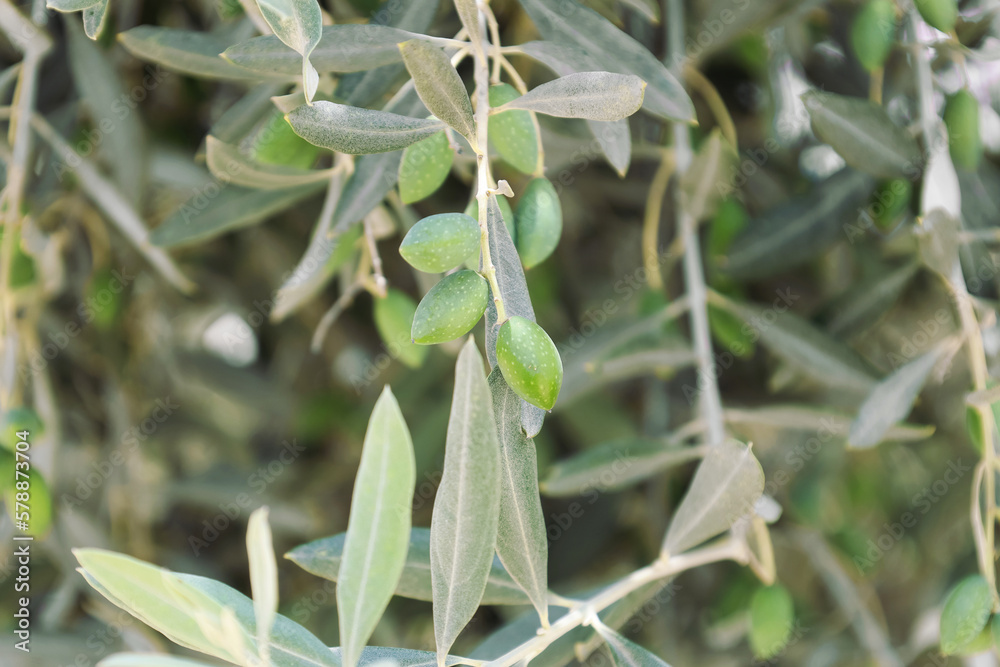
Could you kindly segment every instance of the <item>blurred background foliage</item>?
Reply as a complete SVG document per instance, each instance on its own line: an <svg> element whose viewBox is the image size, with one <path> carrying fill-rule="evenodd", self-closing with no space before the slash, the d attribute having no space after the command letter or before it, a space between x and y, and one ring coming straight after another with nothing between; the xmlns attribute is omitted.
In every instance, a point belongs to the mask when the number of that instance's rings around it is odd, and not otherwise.
<svg viewBox="0 0 1000 667"><path fill-rule="evenodd" d="M31 580L38 634L28 663L3 643L2 663L84 667L117 650L166 643L102 599L75 573L71 547L104 546L184 572L214 577L248 592L244 531L251 509L268 504L278 552L345 529L365 424L382 384L390 383L413 433L418 468L414 526L427 526L441 467L456 344L432 348L418 371L392 358L375 329L371 295L355 297L313 353L309 346L318 323L351 276L345 274L281 322L269 321L277 289L302 255L324 200L318 190L257 224L170 251L198 291L183 295L155 273L81 189L77 175L40 143L23 208L29 213L10 271L21 349L17 376L3 378L15 403L32 404L45 425L33 441L34 463L52 491L53 526L37 545ZM877 448L851 452L843 444L860 396L821 381L749 340L732 355L742 323L713 310L719 378L732 432L752 443L783 514L772 530L780 580L792 593L798 621L779 665L865 665L874 659L868 633L879 628L906 665L960 664L961 658L936 658L936 615L947 588L977 567L969 519L971 467L978 458L962 402L970 381L961 362L933 378L908 420ZM858 2L701 0L688 3L688 56L721 96L740 143L730 190L704 231L710 284L731 298L769 304L785 293L794 312L858 352L879 376L960 329L946 290L937 277L915 265L917 192L866 225L861 214L888 185L856 184L826 225L806 224L797 258L775 248L737 277L724 272L739 233L796 196L814 211L840 158L813 138L797 95L809 87L866 98L870 79L848 43ZM613 440L637 448L696 417L690 389L698 386L683 328L648 319L683 292L670 198L659 216L663 289L651 287L642 252L643 218L666 130L660 120L640 114L631 120L634 159L625 179L606 164L582 122L543 118L547 175L560 192L564 233L555 255L526 273L539 322L558 344L567 370L563 396L536 442L542 481L557 461ZM40 2L20 4L54 39L54 48L42 65L36 108L71 145L94 160L152 229L213 189L203 157L205 136L247 91L280 95L277 85L200 79L151 66L127 53L114 36L142 23L207 31L229 44L252 34L238 2L113 0L92 62L80 61L76 16L48 14ZM563 594L588 589L655 558L667 519L687 485L695 463L685 463L624 489L542 498L550 534L550 586ZM651 600L626 631L675 664L736 665L752 660L746 640L750 599L760 585L749 570L725 563L689 572ZM988 311L997 301L996 229L1000 220L1000 173L993 161L1000 146L1000 66L984 56L966 62L973 91L981 103L987 157L975 171L960 171L965 223L988 241L964 248L962 261L971 290ZM472 185L472 158L459 155L444 188L408 208L393 200L379 212L379 245L389 285L417 297L427 289L397 254L401 232L425 214L465 209ZM281 568L282 612L336 645L334 586L287 564ZM396 597L371 643L434 650L430 604ZM662 56L664 30L646 1L587 3ZM899 123L915 122L915 97L905 48L897 48L886 63L884 105ZM997 53L998 6L964 1L956 35L966 49ZM494 0L505 43L529 42L537 32L515 1ZM455 647L462 655L519 610L495 606L481 611ZM338 22L361 21L380 9L375 0L326 0L322 5ZM0 97L9 104L17 51L0 37ZM699 125L690 131L696 149L709 135L717 118L696 92ZM3 590L13 586L9 517L0 526ZM456 15L441 3L431 34L450 37L460 29ZM942 87L958 88L954 58L943 52L934 67ZM330 158L301 147L285 163L329 166ZM530 83L549 79L550 71L523 57L515 61ZM495 172L520 192L528 178L500 162ZM994 313L984 338L994 364L1000 340ZM6 593L0 631L10 635L12 605ZM100 95L124 93L123 106L103 108ZM98 126L108 108L116 115L111 132ZM896 530L905 512L917 517L914 526ZM724 23L716 17L729 8L737 19Z"/></svg>

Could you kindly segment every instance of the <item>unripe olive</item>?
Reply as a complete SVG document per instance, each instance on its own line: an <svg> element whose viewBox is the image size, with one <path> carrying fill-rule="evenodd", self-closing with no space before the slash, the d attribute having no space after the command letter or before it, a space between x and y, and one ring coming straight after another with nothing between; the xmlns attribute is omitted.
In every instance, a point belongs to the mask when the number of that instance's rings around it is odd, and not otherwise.
<svg viewBox="0 0 1000 667"><path fill-rule="evenodd" d="M0 446L15 452L16 445L23 440L17 433L27 433L24 439L30 443L43 432L43 424L35 411L23 406L4 411L0 417Z"/></svg>
<svg viewBox="0 0 1000 667"><path fill-rule="evenodd" d="M895 36L896 28L895 4L891 0L869 0L856 15L852 25L850 37L852 47L859 61L866 70L873 71L883 65L891 50Z"/></svg>
<svg viewBox="0 0 1000 667"><path fill-rule="evenodd" d="M945 602L940 619L940 647L943 654L953 654L959 651L975 640L985 626L991 614L993 599L991 588L987 580L978 573L965 578L952 589Z"/></svg>
<svg viewBox="0 0 1000 667"><path fill-rule="evenodd" d="M949 33L954 29L957 18L958 11L957 6L957 0L915 0L915 5L924 21L933 27L943 32Z"/></svg>
<svg viewBox="0 0 1000 667"><path fill-rule="evenodd" d="M756 348L755 340L749 331L745 332L746 326L744 321L728 312L710 305L708 309L708 313L710 328L713 337L724 349L729 351L738 358L749 359L754 356Z"/></svg>
<svg viewBox="0 0 1000 667"><path fill-rule="evenodd" d="M514 316L503 323L498 334L496 354L498 364L505 380L517 395L535 406L548 410L554 406L560 390L563 377L563 365L556 346L541 327L524 317Z"/></svg>
<svg viewBox="0 0 1000 667"><path fill-rule="evenodd" d="M792 631L794 620L794 607L791 597L786 589L778 583L771 586L758 589L751 600L750 613L750 641L754 656L758 659L767 659L777 654L785 647Z"/></svg>
<svg viewBox="0 0 1000 667"><path fill-rule="evenodd" d="M479 320L485 311L489 296L488 282L477 272L469 270L462 270L445 277L426 294L417 307L414 317L411 333L414 342L425 345L447 342L468 333Z"/></svg>
<svg viewBox="0 0 1000 667"><path fill-rule="evenodd" d="M883 183L873 194L869 208L874 214L874 222L880 230L887 232L893 229L898 219L909 207L912 196L912 183L906 179L894 179Z"/></svg>
<svg viewBox="0 0 1000 667"><path fill-rule="evenodd" d="M399 249L401 256L413 267L428 273L438 273L450 270L458 266L472 254L480 245L480 230L478 222L471 217L462 213L444 213L430 216L419 221L411 228L404 238Z"/></svg>
<svg viewBox="0 0 1000 667"><path fill-rule="evenodd" d="M417 305L408 295L397 289L389 288L385 298L376 298L374 309L374 318L377 330L385 343L388 351L409 367L416 368L422 365L427 353L427 348L415 344L411 338L412 325Z"/></svg>
<svg viewBox="0 0 1000 667"><path fill-rule="evenodd" d="M979 103L973 94L964 88L948 98L944 112L944 121L948 132L950 152L953 161L956 166L969 171L973 171L977 169L983 153L983 149L979 129Z"/></svg>
<svg viewBox="0 0 1000 667"><path fill-rule="evenodd" d="M404 151L399 170L399 190L402 201L407 204L422 200L437 191L447 178L454 159L454 153L448 141L446 133L442 131L407 147Z"/></svg>
<svg viewBox="0 0 1000 667"><path fill-rule="evenodd" d="M511 110L489 116L489 137L499 155L509 164L519 171L526 174L535 173L538 157L538 143L534 125L529 111ZM490 87L489 100L491 107L498 107L520 96L517 90L508 84L502 83Z"/></svg>
<svg viewBox="0 0 1000 667"><path fill-rule="evenodd" d="M558 196L551 182L544 178L535 178L530 181L520 198L515 218L516 242L518 253L525 268L530 268L544 261L554 250L558 244L562 230L562 211Z"/></svg>
<svg viewBox="0 0 1000 667"><path fill-rule="evenodd" d="M313 166L319 154L320 149L297 135L282 114L276 111L270 118L258 134L253 146L253 155L256 161L263 163L289 166L307 169Z"/></svg>

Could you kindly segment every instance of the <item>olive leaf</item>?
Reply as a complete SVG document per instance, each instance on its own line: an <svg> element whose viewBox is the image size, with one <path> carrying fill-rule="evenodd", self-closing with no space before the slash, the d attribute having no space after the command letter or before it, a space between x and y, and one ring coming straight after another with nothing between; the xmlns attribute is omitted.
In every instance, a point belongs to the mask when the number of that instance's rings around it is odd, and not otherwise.
<svg viewBox="0 0 1000 667"><path fill-rule="evenodd" d="M337 151L357 155L389 152L402 149L434 134L444 127L443 123L437 120L413 118L385 111L364 109L325 101L319 101L311 105L304 105L288 114L287 119L298 135L315 145Z"/></svg>
<svg viewBox="0 0 1000 667"><path fill-rule="evenodd" d="M802 100L810 116L813 130L820 140L831 145L844 159L848 165L880 178L913 177L919 173L922 157L916 142L904 129L893 123L883 107L864 99L841 96L825 92L811 91L802 95Z"/></svg>
<svg viewBox="0 0 1000 667"><path fill-rule="evenodd" d="M301 65L303 88L307 103L311 102L319 83L319 74L310 61L310 55L319 43L322 35L322 13L318 0L255 0L262 15L278 39L301 55Z"/></svg>
<svg viewBox="0 0 1000 667"><path fill-rule="evenodd" d="M337 600L344 667L352 667L358 663L362 649L376 626L394 592L404 567L411 528L411 505L415 484L415 462L410 434L392 391L386 385L373 410L366 434L352 498L349 522L338 577Z"/></svg>
<svg viewBox="0 0 1000 667"><path fill-rule="evenodd" d="M432 652L402 648L384 647L364 647L358 664L362 667L439 667L436 654ZM467 664L466 659L460 656L449 655L443 664L447 667ZM340 659L341 649L336 647L331 650L336 659Z"/></svg>
<svg viewBox="0 0 1000 667"><path fill-rule="evenodd" d="M278 608L278 575L271 532L268 520L268 508L264 507L253 512L249 518L246 538L250 573L250 577L256 626L257 644L261 649L260 657L266 663L268 659L269 640Z"/></svg>
<svg viewBox="0 0 1000 667"><path fill-rule="evenodd" d="M435 497L430 536L430 557L435 635L439 664L443 664L451 646L478 608L488 582L496 547L501 495L500 478L500 453L490 392L480 354L471 336L460 352L456 368L455 384L447 432L443 475Z"/></svg>
<svg viewBox="0 0 1000 667"><path fill-rule="evenodd" d="M136 57L156 63L166 69L199 77L229 79L250 79L255 80L277 78L272 74L255 72L226 61L218 56L230 45L216 35L203 32L144 25L119 33L117 37L122 46Z"/></svg>
<svg viewBox="0 0 1000 667"><path fill-rule="evenodd" d="M733 440L729 440L710 446L696 472L688 490L673 516L663 543L663 552L669 554L679 554L731 528L740 518L753 511L754 504L764 491L764 476L762 468L748 446Z"/></svg>
<svg viewBox="0 0 1000 667"><path fill-rule="evenodd" d="M92 40L96 40L103 30L107 17L107 11L110 0L101 0L100 2L84 9L82 14L85 33Z"/></svg>
<svg viewBox="0 0 1000 667"><path fill-rule="evenodd" d="M411 531L409 545L403 571L395 590L396 595L418 600L429 601L433 599L430 559L430 532L429 528L413 527ZM308 572L331 581L336 581L342 556L345 532L334 536L313 541L295 548L285 556ZM481 604L494 605L530 604L529 600L524 592L504 568L498 557L494 555Z"/></svg>
<svg viewBox="0 0 1000 667"><path fill-rule="evenodd" d="M643 46L591 9L571 0L563 0L557 5L541 0L519 0L545 39L577 46L598 62L601 68L609 71L637 76L648 84L643 104L646 110L670 120L689 121L694 118L694 109L690 99L682 86L664 65Z"/></svg>
<svg viewBox="0 0 1000 667"><path fill-rule="evenodd" d="M557 497L581 495L593 490L604 492L621 490L654 476L672 467L700 458L704 452L702 448L682 446L667 446L663 441L644 439L624 439L599 445L555 464L540 485L541 492L548 496Z"/></svg>
<svg viewBox="0 0 1000 667"><path fill-rule="evenodd" d="M480 27L479 16L477 5L477 0L454 0L454 6L462 24L469 36L469 40L474 46L477 49L481 48L483 37Z"/></svg>
<svg viewBox="0 0 1000 667"><path fill-rule="evenodd" d="M211 135L206 138L206 164L212 174L221 181L228 181L235 185L262 190L279 190L314 183L327 182L332 171L304 169L282 165L265 164L251 159L235 146L225 143Z"/></svg>
<svg viewBox="0 0 1000 667"><path fill-rule="evenodd" d="M992 587L982 575L976 574L962 579L950 592L945 602L940 619L940 642L941 652L947 655L956 653L973 641L986 625L993 607L993 596Z"/></svg>
<svg viewBox="0 0 1000 667"><path fill-rule="evenodd" d="M607 72L582 72L564 76L540 85L491 112L499 113L511 109L520 109L563 118L581 118L599 121L617 121L634 114L641 106L646 85L639 77Z"/></svg>
<svg viewBox="0 0 1000 667"><path fill-rule="evenodd" d="M859 409L856 420L852 423L847 444L854 449L872 448L884 439L890 427L906 417L935 365L947 349L946 345L938 345L935 349L898 368L874 387Z"/></svg>
<svg viewBox="0 0 1000 667"><path fill-rule="evenodd" d="M526 438L521 426L522 401L507 384L498 368L494 368L488 379L500 448L501 501L496 546L497 552L506 570L527 594L541 619L547 624L548 614L547 570L548 546L545 523L540 502L535 446Z"/></svg>
<svg viewBox="0 0 1000 667"><path fill-rule="evenodd" d="M46 7L61 12L69 13L83 10L94 5L98 4L103 0L46 0Z"/></svg>
<svg viewBox="0 0 1000 667"><path fill-rule="evenodd" d="M104 659L98 664L102 667L213 667L205 663L164 655L145 653L118 653Z"/></svg>
<svg viewBox="0 0 1000 667"><path fill-rule="evenodd" d="M599 621L595 628L605 642L613 658L613 664L617 667L670 667L666 662L648 650L636 643L626 638Z"/></svg>
<svg viewBox="0 0 1000 667"><path fill-rule="evenodd" d="M319 73L334 72L358 72L393 63L398 63L401 59L397 45L416 36L411 32L394 27L376 24L340 24L323 27L321 36L310 54L310 61ZM302 73L303 57L276 35L254 37L219 51L223 59L259 76L290 78Z"/></svg>
<svg viewBox="0 0 1000 667"><path fill-rule="evenodd" d="M413 80L417 92L429 111L465 137L474 147L476 143L476 128L471 101L461 78L444 51L424 40L414 39L400 44L399 49L402 55L403 61Z"/></svg>
<svg viewBox="0 0 1000 667"><path fill-rule="evenodd" d="M951 157L946 149L939 149L931 152L923 180L920 202L921 212L926 216L937 210L943 212L957 221L962 219L962 201L960 183Z"/></svg>

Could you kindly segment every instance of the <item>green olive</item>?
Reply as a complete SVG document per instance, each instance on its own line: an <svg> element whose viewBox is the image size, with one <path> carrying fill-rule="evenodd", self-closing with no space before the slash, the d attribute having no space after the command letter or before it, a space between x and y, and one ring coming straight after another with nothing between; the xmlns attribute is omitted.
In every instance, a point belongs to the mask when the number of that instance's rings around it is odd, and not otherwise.
<svg viewBox="0 0 1000 667"><path fill-rule="evenodd" d="M419 221L411 228L404 238L399 249L400 254L410 265L419 270L430 273L441 273L457 267L480 247L480 230L478 222L473 218L462 213L445 213L430 216Z"/></svg>
<svg viewBox="0 0 1000 667"><path fill-rule="evenodd" d="M530 174L535 172L538 159L538 147L537 136L530 112L522 110L512 110L489 116L489 138L501 158L522 173ZM508 84L502 83L490 87L489 100L491 107L498 107L520 96L516 89Z"/></svg>
<svg viewBox="0 0 1000 667"><path fill-rule="evenodd" d="M794 606L790 595L784 587L779 584L758 589L751 600L750 613L750 643L755 657L760 660L766 660L781 652L790 637L794 622Z"/></svg>
<svg viewBox="0 0 1000 667"><path fill-rule="evenodd" d="M883 66L891 50L895 38L896 28L896 19L895 6L893 0L870 0L861 9L855 17L851 28L850 39L853 50L862 66L870 72Z"/></svg>
<svg viewBox="0 0 1000 667"><path fill-rule="evenodd" d="M440 132L407 147L404 151L399 170L399 190L402 201L407 204L422 200L437 191L447 178L454 159L454 154L445 132Z"/></svg>
<svg viewBox="0 0 1000 667"><path fill-rule="evenodd" d="M979 129L979 103L973 94L964 88L948 98L944 112L944 120L948 133L950 151L954 165L968 171L975 171L978 167L983 154L983 149Z"/></svg>
<svg viewBox="0 0 1000 667"><path fill-rule="evenodd" d="M948 33L952 32L955 26L958 13L957 0L914 0L916 7L924 21L933 27L943 32Z"/></svg>
<svg viewBox="0 0 1000 667"><path fill-rule="evenodd" d="M991 613L993 604L993 595L990 584L979 573L965 578L952 589L945 602L940 619L940 647L943 654L955 654L974 641L986 625Z"/></svg>
<svg viewBox="0 0 1000 667"><path fill-rule="evenodd" d="M558 196L551 182L544 178L535 178L530 181L520 198L515 218L517 249L525 268L530 268L544 261L554 250L558 244L562 231L562 211Z"/></svg>
<svg viewBox="0 0 1000 667"><path fill-rule="evenodd" d="M489 297L489 289L487 281L477 272L469 270L462 270L445 277L426 294L419 304L414 315L411 333L414 342L425 345L447 342L468 333L479 320L485 311Z"/></svg>
<svg viewBox="0 0 1000 667"><path fill-rule="evenodd" d="M560 390L563 377L563 366L557 348L543 329L535 323L523 317L513 316L503 323L498 334L496 355L498 364L505 380L515 393L529 403L546 410L554 406Z"/></svg>

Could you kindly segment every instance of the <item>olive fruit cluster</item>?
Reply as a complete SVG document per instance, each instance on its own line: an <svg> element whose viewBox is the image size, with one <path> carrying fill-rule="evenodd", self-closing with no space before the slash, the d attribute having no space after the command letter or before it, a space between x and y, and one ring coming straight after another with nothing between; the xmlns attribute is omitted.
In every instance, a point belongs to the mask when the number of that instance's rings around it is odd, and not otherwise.
<svg viewBox="0 0 1000 667"><path fill-rule="evenodd" d="M383 337L397 337L400 328L410 321L410 337L415 347L447 342L467 334L483 316L490 299L490 285L480 272L460 266L473 264L482 239L478 221L464 213L446 213L426 217L415 224L404 237L399 249L401 256L413 267L423 272L440 273L459 269L444 276L414 308L408 297L393 289L376 307L376 322ZM556 346L542 328L526 317L513 316L500 323L496 352L497 362L506 381L516 394L533 405L546 409L554 407L562 382L563 368ZM548 228L553 217L561 218L556 193L549 182L536 178L525 192L531 207L526 213L526 238L531 239L532 258L539 262L552 251L558 239L558 232L552 237L551 228L540 235L538 228ZM403 346L399 356L410 365L418 365L422 358L419 353Z"/></svg>

